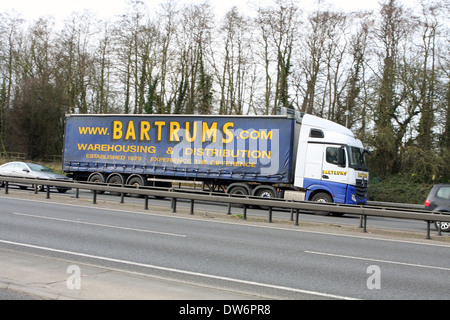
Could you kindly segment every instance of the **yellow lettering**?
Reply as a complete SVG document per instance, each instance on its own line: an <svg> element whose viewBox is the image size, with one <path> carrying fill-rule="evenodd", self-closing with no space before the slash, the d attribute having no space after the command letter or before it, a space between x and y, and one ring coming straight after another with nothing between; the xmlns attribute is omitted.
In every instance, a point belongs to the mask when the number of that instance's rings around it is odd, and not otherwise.
<svg viewBox="0 0 450 320"><path fill-rule="evenodd" d="M256 140L260 138L260 134L259 131L253 131L250 133L250 137L252 140Z"/></svg>
<svg viewBox="0 0 450 320"><path fill-rule="evenodd" d="M126 134L125 136L125 140L130 140L128 139L135 140L136 140L136 135L135 130L134 123L133 121L129 121Z"/></svg>
<svg viewBox="0 0 450 320"><path fill-rule="evenodd" d="M185 123L185 138L188 142L192 142L195 141L197 134L197 122L194 121L193 124L193 132L191 136L190 129L190 123L188 122Z"/></svg>
<svg viewBox="0 0 450 320"><path fill-rule="evenodd" d="M240 139L246 140L247 138L248 140L248 131L244 130L239 134Z"/></svg>
<svg viewBox="0 0 450 320"><path fill-rule="evenodd" d="M261 134L261 139L268 140L272 140L272 131L266 132L267 131L262 131Z"/></svg>
<svg viewBox="0 0 450 320"><path fill-rule="evenodd" d="M209 128L208 125L206 122L203 122L202 138L202 142L210 141L215 142L216 142L217 130L217 122L213 122Z"/></svg>
<svg viewBox="0 0 450 320"><path fill-rule="evenodd" d="M163 128L166 124L166 122L164 121L156 121L154 122L155 126L157 126L158 129L157 134L157 141L161 141L162 139L162 126Z"/></svg>
<svg viewBox="0 0 450 320"><path fill-rule="evenodd" d="M224 136L223 141L223 143L229 143L232 141L233 141L234 136L233 133L229 128L233 129L234 127L234 123L232 122L228 122L223 125L223 131L226 138Z"/></svg>
<svg viewBox="0 0 450 320"><path fill-rule="evenodd" d="M113 140L118 140L122 138L123 133L122 131L123 125L121 121L113 121Z"/></svg>
<svg viewBox="0 0 450 320"><path fill-rule="evenodd" d="M147 121L141 121L140 126L140 136L139 140L142 141L147 140L145 141L150 141L149 133L148 133L151 127L150 123Z"/></svg>
<svg viewBox="0 0 450 320"><path fill-rule="evenodd" d="M180 141L180 139L178 135L179 129L180 131L180 124L177 122L170 122L170 141Z"/></svg>

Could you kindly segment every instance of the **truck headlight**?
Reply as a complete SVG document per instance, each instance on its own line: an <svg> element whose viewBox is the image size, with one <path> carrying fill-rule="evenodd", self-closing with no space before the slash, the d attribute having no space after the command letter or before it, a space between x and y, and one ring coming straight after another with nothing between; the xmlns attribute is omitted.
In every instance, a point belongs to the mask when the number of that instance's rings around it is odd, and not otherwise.
<svg viewBox="0 0 450 320"><path fill-rule="evenodd" d="M352 193L351 198L353 202L357 202L356 196L357 195L353 194Z"/></svg>

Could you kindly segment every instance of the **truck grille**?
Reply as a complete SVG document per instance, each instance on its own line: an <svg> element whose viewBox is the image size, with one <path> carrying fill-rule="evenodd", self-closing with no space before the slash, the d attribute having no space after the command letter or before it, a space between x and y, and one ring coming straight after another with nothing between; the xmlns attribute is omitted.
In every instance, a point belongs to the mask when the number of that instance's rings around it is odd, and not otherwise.
<svg viewBox="0 0 450 320"><path fill-rule="evenodd" d="M362 199L366 198L368 185L368 181L364 179L356 179L356 187L355 185L356 190L356 194L357 198Z"/></svg>

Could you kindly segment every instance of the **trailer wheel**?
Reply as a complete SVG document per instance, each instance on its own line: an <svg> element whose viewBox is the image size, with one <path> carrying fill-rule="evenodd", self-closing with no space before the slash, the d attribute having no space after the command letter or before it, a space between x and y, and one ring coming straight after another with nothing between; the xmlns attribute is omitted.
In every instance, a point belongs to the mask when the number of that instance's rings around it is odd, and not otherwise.
<svg viewBox="0 0 450 320"><path fill-rule="evenodd" d="M127 185L129 185L133 187L138 188L145 185L143 180L142 177L138 176L133 176L135 177L131 177L127 182ZM138 198L143 196L141 195L131 193L130 196Z"/></svg>
<svg viewBox="0 0 450 320"><path fill-rule="evenodd" d="M270 186L266 187L260 187L255 190L254 193L255 196L260 197L267 199L270 199L277 198L277 194L276 189ZM267 206L259 206L260 209L267 210L271 208Z"/></svg>
<svg viewBox="0 0 450 320"><path fill-rule="evenodd" d="M87 181L93 183L104 183L104 178L102 174L100 173L94 173L89 176ZM98 189L97 194L102 194L105 192L103 191L99 191Z"/></svg>
<svg viewBox="0 0 450 320"><path fill-rule="evenodd" d="M107 183L116 186L122 186L124 181L123 177L119 174L111 174L107 179ZM122 193L119 192L110 192L110 194L118 196Z"/></svg>
<svg viewBox="0 0 450 320"><path fill-rule="evenodd" d="M331 203L333 202L331 196L328 194L323 192L319 192L319 193L314 194L312 198L311 197L311 201L321 203ZM323 216L327 216L331 213L327 211L315 211L314 214L317 215Z"/></svg>
<svg viewBox="0 0 450 320"><path fill-rule="evenodd" d="M241 186L235 186L237 187L233 187L229 192L229 194L234 195L242 195L244 196L249 195L248 191L245 187Z"/></svg>
<svg viewBox="0 0 450 320"><path fill-rule="evenodd" d="M277 191L272 188L268 187L261 187L263 188L259 188L255 193L255 196L266 198L275 198L277 197L276 192Z"/></svg>

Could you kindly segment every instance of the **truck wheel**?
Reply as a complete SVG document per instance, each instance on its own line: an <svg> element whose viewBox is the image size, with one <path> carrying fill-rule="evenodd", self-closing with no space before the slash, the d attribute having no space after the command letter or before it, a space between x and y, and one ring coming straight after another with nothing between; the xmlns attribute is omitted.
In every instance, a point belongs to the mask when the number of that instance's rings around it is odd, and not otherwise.
<svg viewBox="0 0 450 320"><path fill-rule="evenodd" d="M133 177L127 181L127 184L136 188L138 188L145 185L143 180L141 177L137 176ZM141 195L131 193L130 196L138 198L143 196Z"/></svg>
<svg viewBox="0 0 450 320"><path fill-rule="evenodd" d="M95 183L104 183L104 178L100 173L95 173L90 176L89 175L88 182ZM97 194L102 194L105 192L103 191L97 191Z"/></svg>
<svg viewBox="0 0 450 320"><path fill-rule="evenodd" d="M275 191L269 188L262 188L256 191L255 196L266 198L276 198L276 196Z"/></svg>
<svg viewBox="0 0 450 320"><path fill-rule="evenodd" d="M248 191L245 187L239 186L232 188L229 193L229 194L234 195L245 195L243 196L249 195Z"/></svg>
<svg viewBox="0 0 450 320"><path fill-rule="evenodd" d="M272 199L277 197L276 192L276 191L269 187L263 187L256 190L256 192L254 194L255 196L260 197L267 199ZM267 206L259 206L260 209L267 210L271 208Z"/></svg>
<svg viewBox="0 0 450 320"><path fill-rule="evenodd" d="M333 202L331 196L326 193L322 192L320 192L316 194L311 198L311 201L321 203L331 203ZM327 211L315 211L314 214L316 215L327 216L331 213Z"/></svg>
<svg viewBox="0 0 450 320"><path fill-rule="evenodd" d="M107 182L108 184L112 184L112 185L121 187L123 185L123 181L124 181L122 176L118 174L113 174L108 177ZM110 194L118 196L122 193L119 192L110 192Z"/></svg>

